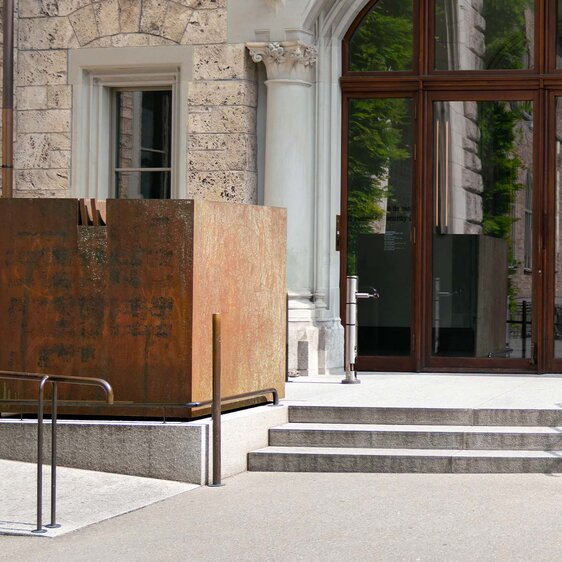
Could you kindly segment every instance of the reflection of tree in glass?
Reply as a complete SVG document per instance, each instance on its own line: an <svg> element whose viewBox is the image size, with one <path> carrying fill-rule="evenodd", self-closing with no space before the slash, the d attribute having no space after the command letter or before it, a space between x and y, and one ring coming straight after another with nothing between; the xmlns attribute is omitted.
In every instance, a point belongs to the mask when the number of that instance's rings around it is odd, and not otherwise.
<svg viewBox="0 0 562 562"><path fill-rule="evenodd" d="M519 126L523 120L524 110L524 105L520 103L511 104L507 102L497 101L479 102L479 114L480 137L479 150L482 167L483 189L482 197L483 201L483 233L494 237L507 239L511 236L513 220L512 208L515 201L517 192L524 187L519 181L520 170L523 166L521 159L515 149Z"/></svg>
<svg viewBox="0 0 562 562"><path fill-rule="evenodd" d="M355 258L357 234L373 232L375 223L384 217L387 201L393 197L391 166L397 161L409 158L411 151L404 141L403 129L411 122L409 99L358 99L350 101L348 159L348 194L347 205L348 227L348 274L355 274Z"/></svg>
<svg viewBox="0 0 562 562"><path fill-rule="evenodd" d="M350 71L403 71L412 70L413 64L413 19L412 0L381 0L371 10L363 20L350 41Z"/></svg>
<svg viewBox="0 0 562 562"><path fill-rule="evenodd" d="M534 9L534 0L486 0L483 4L482 15L486 23L485 32L485 44L484 69L518 69L527 68L530 54L526 26L526 11Z"/></svg>
<svg viewBox="0 0 562 562"><path fill-rule="evenodd" d="M510 264L515 263L514 254L513 225L516 220L513 213L517 193L525 187L520 181L522 171L525 167L516 148L520 144L521 128L527 115L531 115L532 107L530 102L494 102L479 102L480 145L479 149L482 166L483 190L482 196L483 204L483 234L506 240L508 244L508 260ZM508 271L508 286L509 308L512 316L516 313L519 294L514 277L517 269L510 267Z"/></svg>

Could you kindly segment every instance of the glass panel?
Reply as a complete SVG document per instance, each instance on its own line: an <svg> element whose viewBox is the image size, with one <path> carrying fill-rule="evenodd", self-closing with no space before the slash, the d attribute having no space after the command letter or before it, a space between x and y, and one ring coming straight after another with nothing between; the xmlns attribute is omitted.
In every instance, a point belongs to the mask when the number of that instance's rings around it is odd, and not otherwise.
<svg viewBox="0 0 562 562"><path fill-rule="evenodd" d="M534 0L435 0L435 68L441 70L529 69L533 67L534 48L535 6Z"/></svg>
<svg viewBox="0 0 562 562"><path fill-rule="evenodd" d="M349 44L349 70L362 72L375 71L413 71L413 0L380 0L365 17L354 33Z"/></svg>
<svg viewBox="0 0 562 562"><path fill-rule="evenodd" d="M562 68L562 0L557 0L557 37L556 41L557 57L556 56L557 62L557 67L558 69Z"/></svg>
<svg viewBox="0 0 562 562"><path fill-rule="evenodd" d="M170 198L170 171L159 171L157 172L116 172L116 197L126 199L165 199Z"/></svg>
<svg viewBox="0 0 562 562"><path fill-rule="evenodd" d="M171 145L172 95L171 91L128 91L117 91L117 141L116 168L120 170L128 168L132 168L137 170L145 168L169 168L171 164ZM150 186L161 176L148 174L141 179L140 175L119 179L120 185L116 190L118 195L123 197L127 194L151 193L155 197L161 197L156 194L164 191ZM129 189L124 183L135 183L142 182L143 189L138 188ZM169 196L169 189L165 190Z"/></svg>
<svg viewBox="0 0 562 562"><path fill-rule="evenodd" d="M433 354L443 356L530 358L532 304L532 191L533 127L532 102L480 101L434 103L434 144L435 148L434 177L433 295L432 299L433 325Z"/></svg>
<svg viewBox="0 0 562 562"><path fill-rule="evenodd" d="M411 291L412 165L412 144L413 130L412 119L413 103L411 99L351 99L349 107L348 188L347 202L348 222L347 275L359 275L359 291L369 291L372 286L378 290L381 299L360 301L358 305L358 354L363 355L389 355L401 356L410 354Z"/></svg>

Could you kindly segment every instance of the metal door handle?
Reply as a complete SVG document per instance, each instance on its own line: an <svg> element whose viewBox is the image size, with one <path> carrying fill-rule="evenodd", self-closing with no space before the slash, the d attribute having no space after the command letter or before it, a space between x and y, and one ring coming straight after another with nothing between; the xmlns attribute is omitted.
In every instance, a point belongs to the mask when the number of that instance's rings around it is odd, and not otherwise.
<svg viewBox="0 0 562 562"><path fill-rule="evenodd" d="M371 287L371 292L356 292L355 295L357 299L376 299L380 298L380 294L378 292L375 288Z"/></svg>

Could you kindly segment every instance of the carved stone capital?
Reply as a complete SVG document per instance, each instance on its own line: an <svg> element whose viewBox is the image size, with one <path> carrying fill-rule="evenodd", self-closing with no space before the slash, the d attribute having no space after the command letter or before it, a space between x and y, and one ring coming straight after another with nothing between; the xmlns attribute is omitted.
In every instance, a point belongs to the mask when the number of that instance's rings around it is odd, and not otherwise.
<svg viewBox="0 0 562 562"><path fill-rule="evenodd" d="M268 79L273 80L278 79L295 80L309 82L313 81L314 71L314 65L316 64L318 56L318 51L316 47L300 41L286 41L282 42L246 43L246 45L253 60L255 63L263 62L266 67Z"/></svg>

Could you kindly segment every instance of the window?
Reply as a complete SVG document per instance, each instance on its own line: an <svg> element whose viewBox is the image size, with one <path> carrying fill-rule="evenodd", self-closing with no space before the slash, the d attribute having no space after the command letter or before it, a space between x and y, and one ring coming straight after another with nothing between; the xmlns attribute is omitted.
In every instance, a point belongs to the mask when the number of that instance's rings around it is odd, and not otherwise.
<svg viewBox="0 0 562 562"><path fill-rule="evenodd" d="M192 48L183 47L142 47L144 48L86 49L71 51L69 57L69 80L73 87L72 191L74 196L101 198L187 198L186 172L187 132L186 122L187 84L191 77Z"/></svg>
<svg viewBox="0 0 562 562"><path fill-rule="evenodd" d="M165 199L170 197L172 163L171 158L172 132L172 90L150 90L128 89L115 91L114 98L116 119L114 125L115 133L114 170L112 191L117 198Z"/></svg>

